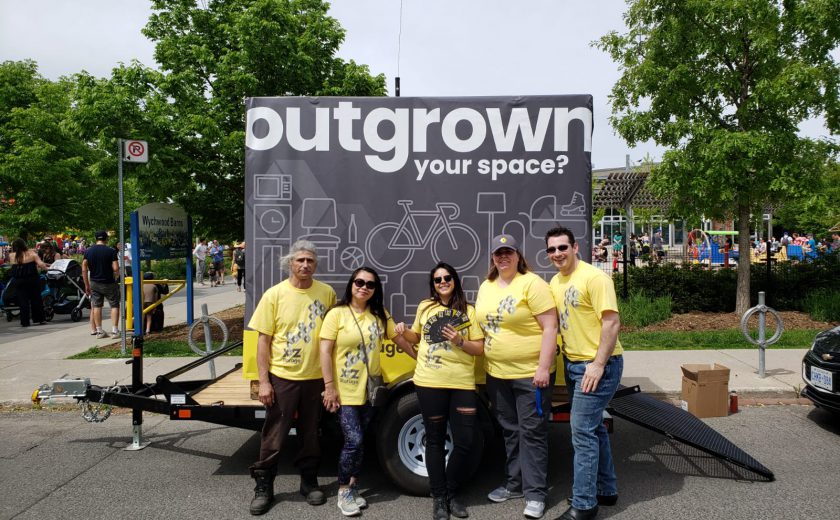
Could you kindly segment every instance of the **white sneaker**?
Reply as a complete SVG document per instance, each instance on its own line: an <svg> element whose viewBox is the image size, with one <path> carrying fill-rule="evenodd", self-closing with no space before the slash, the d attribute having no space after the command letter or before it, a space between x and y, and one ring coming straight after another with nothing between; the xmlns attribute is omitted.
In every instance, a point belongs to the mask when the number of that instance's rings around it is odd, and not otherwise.
<svg viewBox="0 0 840 520"><path fill-rule="evenodd" d="M349 517L353 516L357 516L361 514L361 511L355 500L354 494L350 488L339 489L337 501L337 505L342 514Z"/></svg>
<svg viewBox="0 0 840 520"><path fill-rule="evenodd" d="M545 503L541 501L528 500L524 509L523 513L525 517L533 519L540 519L544 514L545 507Z"/></svg>
<svg viewBox="0 0 840 520"><path fill-rule="evenodd" d="M121 337L119 332L117 331L113 331L110 333L110 337L114 339L117 339Z"/></svg>
<svg viewBox="0 0 840 520"><path fill-rule="evenodd" d="M103 339L108 337L108 335L106 332L102 331L98 331L96 335L96 338L99 339Z"/></svg>
<svg viewBox="0 0 840 520"><path fill-rule="evenodd" d="M355 502L357 506L361 509L367 508L368 504L365 498L361 496L361 494L357 486L351 484L350 489L352 494Z"/></svg>

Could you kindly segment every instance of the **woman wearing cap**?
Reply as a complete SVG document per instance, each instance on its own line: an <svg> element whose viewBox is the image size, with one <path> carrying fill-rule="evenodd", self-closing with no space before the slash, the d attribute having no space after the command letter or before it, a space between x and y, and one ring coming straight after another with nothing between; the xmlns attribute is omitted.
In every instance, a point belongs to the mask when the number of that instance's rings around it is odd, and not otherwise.
<svg viewBox="0 0 840 520"><path fill-rule="evenodd" d="M14 278L20 310L20 322L22 327L30 327L30 320L40 325L46 324L43 303L41 299L41 286L38 268L45 270L48 268L35 252L29 249L24 239L18 238L12 242L13 254L11 258L12 267L11 271Z"/></svg>
<svg viewBox="0 0 840 520"><path fill-rule="evenodd" d="M495 415L503 431L506 453L505 482L487 496L492 502L500 502L524 496L527 502L523 514L530 519L543 517L547 492L548 424L555 367L557 324L556 309L548 283L530 271L514 237L502 234L494 238L491 245L492 261L489 274L479 289L476 304L476 314L485 335L485 366L487 374L487 388Z"/></svg>
<svg viewBox="0 0 840 520"><path fill-rule="evenodd" d="M476 319L475 308L467 303L458 274L451 265L441 262L432 269L429 276L430 297L420 302L412 328L408 330L403 322L396 325L396 330L410 342L419 345L416 365L413 378L426 432L426 464L433 500L433 520L446 520L450 514L459 518L468 518L468 513L465 507L456 497L467 476L469 455L473 444L476 423L475 356L480 356L484 349L484 335ZM470 320L460 332L448 325L442 329L444 341L435 342L423 332L441 316L456 311ZM451 427L453 446L448 466L446 462L445 442L447 423Z"/></svg>
<svg viewBox="0 0 840 520"><path fill-rule="evenodd" d="M367 503L358 492L358 480L363 460L364 431L373 416L373 409L368 402L368 377L381 375L379 360L382 342L387 338L394 341L413 357L413 350L407 342L396 333L394 323L390 315L385 309L382 283L377 273L369 267L360 267L353 272L347 283L344 296L325 316L320 331L320 359L325 388L323 396L323 404L328 411L338 414L344 441L339 460L338 475L339 488L337 506L344 516L358 516Z"/></svg>
<svg viewBox="0 0 840 520"><path fill-rule="evenodd" d="M57 251L55 246L50 237L46 237L42 243L38 251L38 255L40 258L48 267L57 260L62 259L62 255Z"/></svg>

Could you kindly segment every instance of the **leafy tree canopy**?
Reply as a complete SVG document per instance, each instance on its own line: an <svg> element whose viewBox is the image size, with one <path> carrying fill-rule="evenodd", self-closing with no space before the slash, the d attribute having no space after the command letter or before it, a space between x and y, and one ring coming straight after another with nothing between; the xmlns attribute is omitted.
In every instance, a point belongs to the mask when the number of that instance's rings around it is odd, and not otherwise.
<svg viewBox="0 0 840 520"><path fill-rule="evenodd" d="M836 160L837 141L809 139L798 135L798 125L807 118L823 115L830 130L835 133L840 126L840 68L832 56L840 41L840 2L835 0L629 0L625 20L627 33L610 32L595 43L618 63L623 73L611 92L614 128L631 144L650 139L670 148L650 177L650 187L658 196L672 200L672 209L683 216L736 217L739 228L739 248L748 249L750 213L759 211L763 204L805 194L815 186L827 166ZM749 307L749 264L744 261L738 271L738 312Z"/></svg>

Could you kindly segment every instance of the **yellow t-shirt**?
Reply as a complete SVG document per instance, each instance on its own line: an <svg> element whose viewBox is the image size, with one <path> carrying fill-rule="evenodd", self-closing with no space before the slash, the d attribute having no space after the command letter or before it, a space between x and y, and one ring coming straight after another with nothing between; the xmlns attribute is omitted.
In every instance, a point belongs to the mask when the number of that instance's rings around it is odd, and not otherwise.
<svg viewBox="0 0 840 520"><path fill-rule="evenodd" d="M383 340L395 337L394 322L386 310L387 322L383 331L383 325L367 308L363 314L355 314L359 327L354 321L354 312L347 306L340 306L330 310L324 320L320 333L320 338L335 341L333 352L333 375L342 405L364 405L367 399L366 390L368 375L368 370L361 352L362 334L364 332L365 352L372 376L381 375L380 354Z"/></svg>
<svg viewBox="0 0 840 520"><path fill-rule="evenodd" d="M533 377L538 365L541 347L542 329L535 316L556 307L547 283L534 273L517 274L507 287L500 287L497 279L493 281L485 280L480 287L476 303L476 313L481 327L485 335L485 364L486 372L494 377L502 379L515 379ZM553 360L551 370L556 368Z"/></svg>
<svg viewBox="0 0 840 520"><path fill-rule="evenodd" d="M334 291L330 286L315 280L309 289L300 289L292 286L288 279L264 291L247 327L272 337L270 372L278 377L291 380L302 380L321 379L319 341L319 335L322 322L327 311L335 302L336 296Z"/></svg>
<svg viewBox="0 0 840 520"><path fill-rule="evenodd" d="M423 300L418 307L418 311L411 329L421 337L418 349L418 355L413 380L416 385L422 387L475 390L475 356L468 354L458 347L447 341L429 344L424 337L423 328L431 317L435 316L440 311L446 311L448 308L432 300ZM470 324L459 332L466 340L475 340L482 339L484 335L477 320L474 306L467 305L467 314Z"/></svg>
<svg viewBox="0 0 840 520"><path fill-rule="evenodd" d="M618 311L617 300L613 281L607 274L585 262L580 261L572 275L564 276L559 273L554 276L550 282L550 287L558 309L559 319L558 329L563 338L562 351L567 358L573 361L588 361L595 358L600 341L601 329L601 316L604 311ZM613 355L623 354L623 349L617 338Z"/></svg>

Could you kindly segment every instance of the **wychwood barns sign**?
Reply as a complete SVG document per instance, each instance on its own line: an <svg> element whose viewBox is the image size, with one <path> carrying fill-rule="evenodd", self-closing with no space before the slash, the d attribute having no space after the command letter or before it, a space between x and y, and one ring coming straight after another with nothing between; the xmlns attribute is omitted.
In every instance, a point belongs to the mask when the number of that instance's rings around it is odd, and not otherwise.
<svg viewBox="0 0 840 520"><path fill-rule="evenodd" d="M185 258L190 247L190 240L188 226L188 216L182 207L173 204L157 203L149 203L137 209L139 243L134 246L139 248L140 260L176 258Z"/></svg>
<svg viewBox="0 0 840 520"><path fill-rule="evenodd" d="M315 243L320 252L319 278L333 285L341 293L350 273L362 264L376 268L385 281L389 308L399 320L412 318L418 300L428 296L427 273L439 260L457 267L468 295L473 298L490 265L489 241L502 231L517 237L533 270L548 278L556 272L544 254L544 231L559 223L573 229L586 259L590 253L592 96L586 95L554 96L455 98L251 98L246 101L246 224L248 295L248 315L264 290L282 279L279 261L296 239L305 238Z"/></svg>

